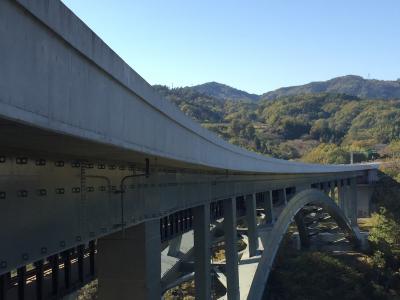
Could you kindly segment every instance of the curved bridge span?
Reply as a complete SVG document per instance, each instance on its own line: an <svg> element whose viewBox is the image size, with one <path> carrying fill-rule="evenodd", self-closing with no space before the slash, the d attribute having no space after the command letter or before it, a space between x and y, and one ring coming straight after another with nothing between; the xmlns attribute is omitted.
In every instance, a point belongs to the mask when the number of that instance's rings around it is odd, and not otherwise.
<svg viewBox="0 0 400 300"><path fill-rule="evenodd" d="M248 254L254 257L258 252L258 229L267 221L278 232L284 229L292 213L313 199L326 208L351 233L355 229L361 196L359 189L370 185L376 179L376 165L317 165L273 159L250 152L227 143L188 118L173 105L155 93L150 85L133 70L60 1L0 0L0 7L0 251L0 299L54 299L74 291L93 278L99 278L99 297L103 299L127 299L134 295L139 299L159 299L161 295L161 282L170 283L163 275L183 264L194 274L197 299L209 299L211 291L211 270L220 267L226 277L227 295L230 300L248 297L239 288L237 241L237 218L247 224ZM216 243L210 236L215 228L223 228L224 236L217 241L225 245L226 260L223 267L211 265L210 258ZM270 267L272 261L263 258L251 289L251 299L258 299L260 295L254 287L264 284L268 275L261 266ZM192 250L182 254L184 234L193 234ZM269 240L263 253L275 253L278 241ZM321 195L320 190L338 200L340 211ZM169 253L168 263L174 257L173 265L166 266L165 250ZM260 211L265 217L261 223L257 215ZM298 193L311 187L315 191Z"/></svg>
<svg viewBox="0 0 400 300"><path fill-rule="evenodd" d="M263 293L266 286L269 274L274 262L276 254L279 248L283 238L288 229L289 226L303 208L309 205L314 205L323 208L325 212L329 213L343 231L347 234L347 238L354 243L357 248L361 243L361 237L357 225L351 223L345 215L343 210L326 194L318 190L311 189L309 190L301 191L292 198L280 215L276 223L273 227L264 245L264 250L262 254L261 259L254 277L248 297L250 299L262 299ZM308 237L301 236L301 231L300 233L300 238L307 239Z"/></svg>

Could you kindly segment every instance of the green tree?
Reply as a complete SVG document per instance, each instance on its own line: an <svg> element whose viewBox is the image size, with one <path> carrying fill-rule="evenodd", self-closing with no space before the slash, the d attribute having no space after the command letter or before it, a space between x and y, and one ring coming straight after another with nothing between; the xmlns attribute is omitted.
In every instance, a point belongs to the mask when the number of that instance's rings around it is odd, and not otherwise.
<svg viewBox="0 0 400 300"><path fill-rule="evenodd" d="M340 147L334 144L320 144L302 157L302 161L311 163L330 164L344 164L349 162L349 153L344 150Z"/></svg>

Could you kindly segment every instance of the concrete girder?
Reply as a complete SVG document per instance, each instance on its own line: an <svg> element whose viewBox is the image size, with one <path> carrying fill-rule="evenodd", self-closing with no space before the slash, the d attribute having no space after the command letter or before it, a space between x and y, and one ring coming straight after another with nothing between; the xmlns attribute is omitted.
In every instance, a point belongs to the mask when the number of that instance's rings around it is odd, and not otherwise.
<svg viewBox="0 0 400 300"><path fill-rule="evenodd" d="M212 195L211 201L223 200L236 195L243 195L281 189L287 186L310 185L321 177L331 180L336 176L345 179L346 173L318 175L281 175L277 174L261 175L232 175L225 178L210 174L175 173L153 170L148 178L143 176L126 180L126 187L122 204L120 194L116 193L122 178L143 171L139 169L132 170L128 162L85 160L85 174L82 174L83 161L69 157L40 155L36 153L27 153L21 154L2 152L0 167L0 234L3 238L0 250L0 275L17 268L98 238L121 230L121 222L127 228L152 219L165 217L175 212L197 206ZM13 226L17 215L23 221L21 226ZM23 159L23 164L16 162Z"/></svg>

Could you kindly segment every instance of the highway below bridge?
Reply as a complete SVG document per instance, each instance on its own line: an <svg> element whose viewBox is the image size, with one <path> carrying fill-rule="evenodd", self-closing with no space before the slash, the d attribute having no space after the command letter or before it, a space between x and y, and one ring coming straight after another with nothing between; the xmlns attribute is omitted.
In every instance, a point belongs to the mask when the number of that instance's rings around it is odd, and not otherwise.
<svg viewBox="0 0 400 300"><path fill-rule="evenodd" d="M194 277L196 299L211 299L211 274L219 266L211 265L212 248L216 241L223 245L227 257L218 272L226 277L227 299L261 299L282 238L293 221L297 224L302 244L306 246L310 233L304 220L307 210L319 207L335 219L350 241L359 246L360 236L356 217L366 213L362 208L370 195L369 190L376 178L376 165L316 165L268 158L229 144L186 117L178 108L161 97L92 31L59 0L0 0L0 299L57 299L76 290L97 277L99 299L161 299L164 290L180 280L174 265L168 270L162 270L162 257L166 251L176 259L176 265L186 263ZM247 275L248 288L243 288L237 245L239 235L246 236L248 256L258 258L254 270ZM181 237L192 233L193 245L188 252L181 254ZM238 234L238 219L246 225Z"/></svg>

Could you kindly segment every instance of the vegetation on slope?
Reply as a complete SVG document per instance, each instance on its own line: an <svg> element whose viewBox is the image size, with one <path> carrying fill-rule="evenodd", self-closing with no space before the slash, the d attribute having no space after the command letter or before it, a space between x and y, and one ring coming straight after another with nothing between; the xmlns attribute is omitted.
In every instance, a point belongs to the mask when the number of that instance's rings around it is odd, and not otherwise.
<svg viewBox="0 0 400 300"><path fill-rule="evenodd" d="M215 82L210 82L190 87L194 90L200 93L221 99L227 100L240 101L258 101L260 97L259 95L247 93L247 92L233 88L224 84L219 83Z"/></svg>
<svg viewBox="0 0 400 300"><path fill-rule="evenodd" d="M346 76L338 77L327 81L317 82L313 82L305 85L283 88L282 88L266 93L260 97L263 99L275 99L286 96L305 94L331 93L342 94L346 94L367 99L400 99L400 80L395 81L373 80L365 79L359 76L348 75Z"/></svg>
<svg viewBox="0 0 400 300"><path fill-rule="evenodd" d="M321 143L328 144L335 144L339 149L334 150L342 153L346 158L339 158L332 162L348 162L350 158L349 151L361 151L366 153L364 159L368 158L367 150L375 148L382 150L382 146L397 142L400 136L400 100L367 100L341 94L317 94L297 95L280 98L272 101L247 102L222 99L199 93L189 87L172 89L162 86L155 86L157 90L168 99L179 106L183 112L220 136L232 143L263 154L286 159L299 159ZM306 161L312 161L311 157L306 157ZM332 147L322 146L319 150ZM326 163L331 161L320 161L316 162Z"/></svg>
<svg viewBox="0 0 400 300"><path fill-rule="evenodd" d="M337 255L315 251L304 251L302 252L293 252L289 255L285 251L285 258L281 260L272 273L269 284L268 299L275 300L315 300L325 299L328 300L335 300L337 299L350 300L374 299L378 300L390 299L391 294L385 291L382 286L376 283L371 284L371 280L376 276L372 265L367 263L362 255L353 256L343 254Z"/></svg>

